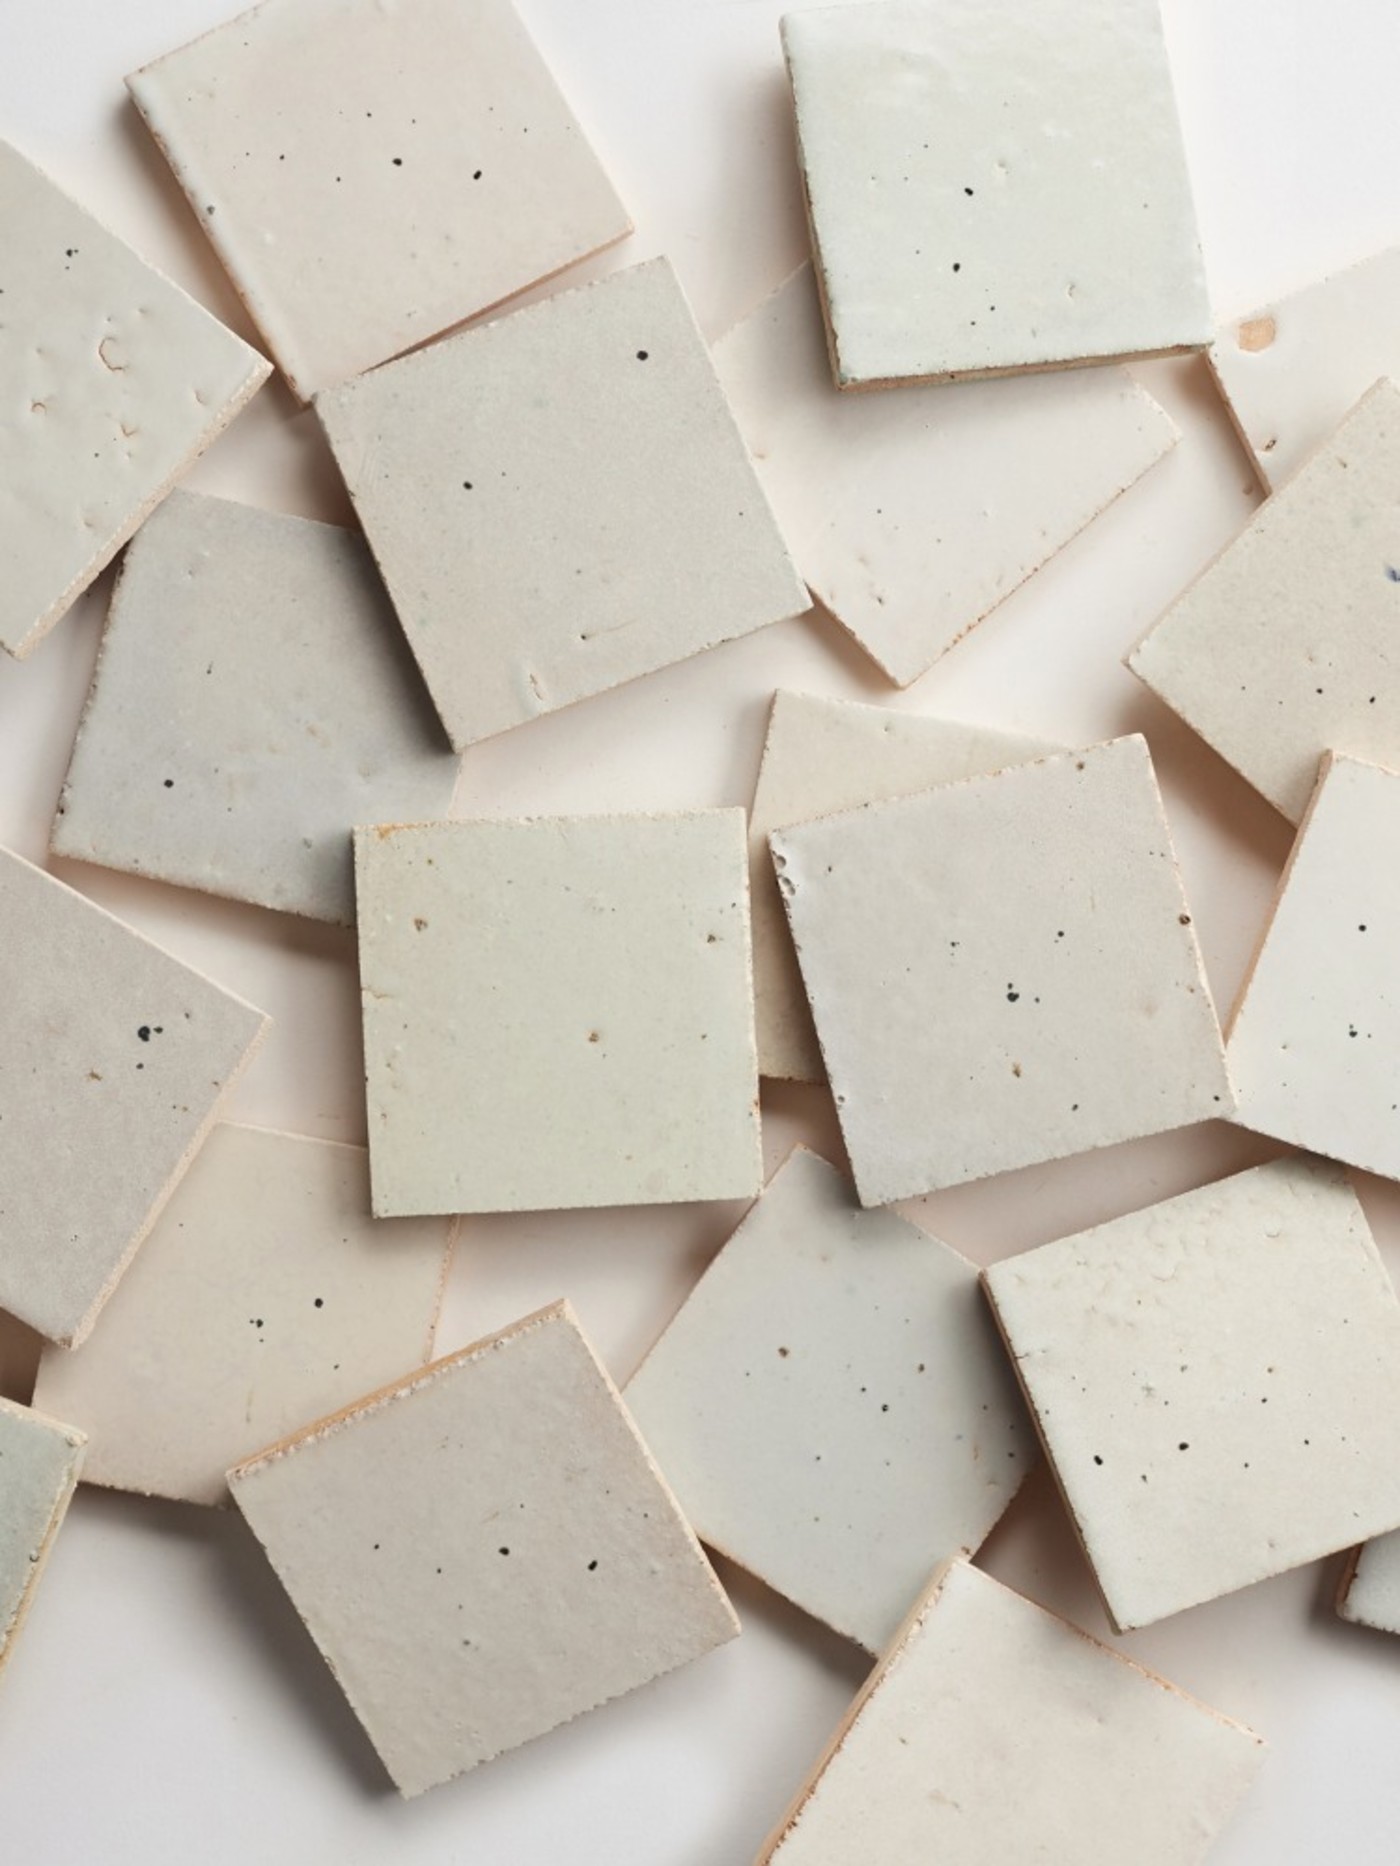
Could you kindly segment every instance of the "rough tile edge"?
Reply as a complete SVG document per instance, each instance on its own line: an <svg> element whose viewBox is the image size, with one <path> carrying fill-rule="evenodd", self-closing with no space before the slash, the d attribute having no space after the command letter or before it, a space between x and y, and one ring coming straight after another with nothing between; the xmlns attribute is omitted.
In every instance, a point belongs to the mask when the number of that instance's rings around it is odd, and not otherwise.
<svg viewBox="0 0 1400 1866"><path fill-rule="evenodd" d="M55 1539L66 1515L79 1481L88 1440L86 1433L34 1408L0 1398L0 1413L19 1414L34 1418L63 1435L71 1452L62 1488L56 1499L20 1598L8 1623L0 1626L0 1675L4 1671L29 1614Z"/></svg>
<svg viewBox="0 0 1400 1866"><path fill-rule="evenodd" d="M320 393L347 386L373 370L400 360L492 317L519 298L625 242L637 231L635 221L593 139L583 125L527 21L520 19L539 61L578 129L589 154L610 188L619 211L620 231L584 250L501 297L462 315L452 322L348 376L324 382L304 381L282 358L282 339L275 339L264 318L258 314L225 250L213 215L199 213L182 169L147 109L147 76L164 64L261 9L262 0L228 19L219 21L125 75L122 82L143 125L161 155L247 317L269 347L278 371L301 411L309 408Z"/></svg>
<svg viewBox="0 0 1400 1866"><path fill-rule="evenodd" d="M996 1586L1082 1640L1093 1649L1131 1668L1141 1679L1207 1715L1219 1725L1237 1733L1256 1748L1255 1768L1261 1765L1268 1743L1251 1727L1206 1703L1130 1656L1096 1639L1082 1628L969 1563L956 1558L941 1564L852 1702L785 1812L762 1846L754 1866L768 1866L804 1813L828 1767L837 1757L868 1702L906 1658L913 1639L937 1607L950 1578L959 1568L969 1568L988 1584Z"/></svg>

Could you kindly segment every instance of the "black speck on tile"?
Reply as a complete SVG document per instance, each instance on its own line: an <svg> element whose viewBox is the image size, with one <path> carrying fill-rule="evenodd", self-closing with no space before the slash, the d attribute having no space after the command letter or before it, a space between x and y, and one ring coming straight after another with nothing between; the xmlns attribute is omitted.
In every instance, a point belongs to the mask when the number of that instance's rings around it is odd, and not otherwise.
<svg viewBox="0 0 1400 1866"><path fill-rule="evenodd" d="M636 353L636 359L643 362L649 359L649 352L645 349L639 349Z"/></svg>
<svg viewBox="0 0 1400 1866"><path fill-rule="evenodd" d="M1017 991L1012 983L1008 983L1006 995L1008 1002L1013 1003L1017 1002L1021 994Z"/></svg>
<svg viewBox="0 0 1400 1866"><path fill-rule="evenodd" d="M1385 567L1385 577L1390 581L1400 583L1400 569L1388 563Z"/></svg>

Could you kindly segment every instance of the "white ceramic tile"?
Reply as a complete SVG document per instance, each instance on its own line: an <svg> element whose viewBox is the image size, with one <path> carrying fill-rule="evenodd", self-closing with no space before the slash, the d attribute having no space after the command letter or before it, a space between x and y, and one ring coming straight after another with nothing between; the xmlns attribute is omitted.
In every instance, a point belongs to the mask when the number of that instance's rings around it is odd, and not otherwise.
<svg viewBox="0 0 1400 1866"><path fill-rule="evenodd" d="M842 1128L863 1204L879 1204L1229 1113L1233 1105L1220 1039L1146 744L1135 736L775 832L770 843Z"/></svg>
<svg viewBox="0 0 1400 1866"><path fill-rule="evenodd" d="M1328 759L1291 855L1270 920L1227 1029L1229 1065L1239 1094L1238 1121L1255 1130L1386 1176L1400 1179L1400 1084L1394 1060L1400 1049L1400 993L1395 955L1400 946L1400 775L1352 759Z"/></svg>
<svg viewBox="0 0 1400 1866"><path fill-rule="evenodd" d="M1339 1594L1338 1611L1343 1619L1384 1632L1400 1633L1400 1530L1366 1543L1348 1565Z"/></svg>
<svg viewBox="0 0 1400 1866"><path fill-rule="evenodd" d="M101 226L13 148L0 141L0 272L3 276L4 342L0 352L0 534L5 544L5 574L0 583L0 646L18 656L29 652L108 563L177 479L230 421L270 373L266 361Z"/></svg>
<svg viewBox="0 0 1400 1866"><path fill-rule="evenodd" d="M978 0L896 0L789 13L782 24L817 263L822 277L836 382L843 387L987 374L1206 348L1213 334L1194 213L1157 0L1011 0L994 8Z"/></svg>
<svg viewBox="0 0 1400 1866"><path fill-rule="evenodd" d="M843 1866L875 1859L883 1866L1124 1866L1197 1866L1247 1791L1263 1758L1260 1738L972 1567L955 1562L939 1577L839 1728L818 1768L761 1856L759 1866Z"/></svg>
<svg viewBox="0 0 1400 1866"><path fill-rule="evenodd" d="M659 258L468 331L318 397L315 406L449 736L457 749L805 609L807 602L674 271Z"/></svg>
<svg viewBox="0 0 1400 1866"><path fill-rule="evenodd" d="M731 1609L615 1391L563 1303L379 1393L229 1473L232 1491L401 1792L415 1795L722 1645L740 1630Z"/></svg>
<svg viewBox="0 0 1400 1866"><path fill-rule="evenodd" d="M143 528L126 555L51 838L55 853L347 926L355 919L351 831L358 822L440 817L450 806L457 769L363 541L349 530L178 491Z"/></svg>
<svg viewBox="0 0 1400 1866"><path fill-rule="evenodd" d="M362 830L355 836L373 1206L380 1215L547 1209L753 1196L761 1183L743 812L724 810L672 815L459 822Z"/></svg>
<svg viewBox="0 0 1400 1866"><path fill-rule="evenodd" d="M0 851L0 945L11 971L0 1014L0 1305L55 1342L81 1341L213 1122L220 1099L246 1066L268 1023L262 1013L190 970L85 898L9 852Z"/></svg>
<svg viewBox="0 0 1400 1866"><path fill-rule="evenodd" d="M816 284L806 265L715 346L715 362L799 570L812 591L898 685L910 684L1176 443L1172 421L1126 372L1117 368L1038 374L1020 382L908 388L900 395L838 396L833 390Z"/></svg>
<svg viewBox="0 0 1400 1866"><path fill-rule="evenodd" d="M976 1552L1034 1463L1034 1437L978 1285L977 1271L958 1254L890 1211L863 1212L845 1175L801 1149L788 1158L627 1386L626 1402L698 1535L815 1616L875 1652L886 1648L935 1569L952 1556Z"/></svg>
<svg viewBox="0 0 1400 1866"><path fill-rule="evenodd" d="M893 712L876 706L782 691L776 694L750 815L750 852L756 1023L760 1072L767 1077L820 1081L823 1074L821 1055L789 933L768 845L769 833L800 822L1034 759L1059 748L1024 737L955 721Z"/></svg>
<svg viewBox="0 0 1400 1866"><path fill-rule="evenodd" d="M131 94L285 374L302 397L368 369L625 236L631 222L510 0L267 0L128 78Z"/></svg>
<svg viewBox="0 0 1400 1866"><path fill-rule="evenodd" d="M1209 353L1210 364L1243 441L1251 453L1266 490L1282 485L1327 438L1360 397L1380 378L1400 375L1400 248L1394 248L1251 312L1220 330Z"/></svg>
<svg viewBox="0 0 1400 1866"><path fill-rule="evenodd" d="M1400 690L1394 678L1395 637L1400 624L1400 511L1394 496L1400 469L1400 389L1387 381L1376 385L1318 453L1259 512L1132 651L1126 665L1292 822L1299 821L1315 783L1319 757L1327 750L1400 764Z"/></svg>
<svg viewBox="0 0 1400 1866"><path fill-rule="evenodd" d="M52 1543L68 1507L83 1460L84 1434L39 1412L0 1398L0 1670L6 1663L30 1605Z"/></svg>
<svg viewBox="0 0 1400 1866"><path fill-rule="evenodd" d="M441 1219L376 1221L369 1216L369 1174L363 1149L222 1124L211 1133L101 1317L101 1325L79 1350L47 1349L40 1367L34 1403L80 1424L90 1439L84 1478L99 1485L204 1504L226 1502L228 1466L428 1360L447 1262L449 1228Z"/></svg>
<svg viewBox="0 0 1400 1866"><path fill-rule="evenodd" d="M1121 1630L1142 1626L1400 1526L1400 1308L1353 1192L1337 1168L1290 1156L995 1265L984 1278L1047 1450L1114 1623Z"/></svg>

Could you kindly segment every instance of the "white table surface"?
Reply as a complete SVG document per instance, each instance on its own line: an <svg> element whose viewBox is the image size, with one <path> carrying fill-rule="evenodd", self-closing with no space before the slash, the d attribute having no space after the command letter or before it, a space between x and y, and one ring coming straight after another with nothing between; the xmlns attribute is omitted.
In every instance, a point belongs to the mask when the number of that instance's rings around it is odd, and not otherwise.
<svg viewBox="0 0 1400 1866"><path fill-rule="evenodd" d="M0 1859L15 1866L282 1865L747 1866L862 1677L862 1656L727 1566L745 1637L697 1665L412 1804L395 1797L326 1669L235 1515L84 1491L74 1505L0 1693ZM1229 1007L1289 845L1287 826L1123 671L1119 657L1258 502L1252 475L1200 363L1147 365L1140 373L1184 428L1180 448L912 690L897 696L828 620L787 623L478 747L466 757L458 807L499 812L745 803L751 793L770 691L779 683L981 721L1075 743L1143 729L1157 758L1215 993ZM1166 12L1214 299L1226 315L1400 239L1400 13L1391 0L1167 0ZM640 232L594 271L667 250L714 336L795 264L805 245L772 0L521 0L525 12L633 210ZM1400 1643L1334 1620L1335 1561L1301 1570L1118 1643L1271 1739L1272 1754L1252 1798L1213 1856L1213 1866L1391 1866L1400 1853ZM5 0L0 12L0 130L223 318L254 335L182 198L124 96L121 74L222 19L225 0ZM356 981L348 936L69 863L64 877L276 1016L276 1028L228 1113L264 1125L353 1140L363 1133ZM439 1339L445 1351L567 1292L618 1378L625 1378L739 1215L733 1206L475 1221L466 1226ZM1267 1157L1267 1144L1219 1124L920 1200L914 1215L984 1263ZM111 585L106 576L24 665L0 657L0 841L40 861ZM193 471L189 485L318 517L347 514L316 424L273 387ZM984 1551L991 1571L1109 1638L1086 1568L1042 1470ZM825 1093L783 1088L763 1097L769 1167L799 1138L837 1146ZM1400 1190L1362 1183L1391 1270L1400 1270ZM0 1331L0 1378L23 1397L29 1350Z"/></svg>

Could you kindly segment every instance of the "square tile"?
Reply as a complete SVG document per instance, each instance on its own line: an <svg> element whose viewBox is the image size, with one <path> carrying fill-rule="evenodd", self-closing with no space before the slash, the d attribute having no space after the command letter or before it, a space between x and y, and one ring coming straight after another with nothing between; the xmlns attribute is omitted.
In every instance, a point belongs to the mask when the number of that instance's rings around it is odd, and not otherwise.
<svg viewBox="0 0 1400 1866"><path fill-rule="evenodd" d="M417 1794L705 1654L737 1634L738 1622L627 1414L566 1305L560 1303L363 1401L229 1473L233 1493L402 1794Z"/></svg>
<svg viewBox="0 0 1400 1866"><path fill-rule="evenodd" d="M358 822L439 817L450 808L457 769L364 542L346 529L200 495L176 491L134 540L124 560L52 834L54 853L346 926L355 920L351 831Z"/></svg>
<svg viewBox="0 0 1400 1866"><path fill-rule="evenodd" d="M172 485L227 425L270 373L265 360L100 225L12 147L0 141L0 248L5 252L5 343L0 355L0 399L10 414L0 429L0 535L5 541L6 571L0 591L0 647L17 656L27 655L105 567Z"/></svg>
<svg viewBox="0 0 1400 1866"><path fill-rule="evenodd" d="M1362 1546L1348 1563L1339 1590L1337 1609L1342 1619L1383 1632L1400 1633L1400 1531L1390 1533Z"/></svg>
<svg viewBox="0 0 1400 1866"><path fill-rule="evenodd" d="M0 1305L51 1340L67 1345L81 1341L213 1123L220 1100L247 1064L267 1028L267 1017L182 964L73 890L7 851L0 851L0 947L10 959L13 986L0 1007L0 1052L6 1059L0 1103Z"/></svg>
<svg viewBox="0 0 1400 1866"><path fill-rule="evenodd" d="M1248 1790L1263 1757L1256 1735L964 1563L953 1563L932 1586L893 1649L860 1694L812 1778L762 1855L758 1866L847 1866L856 1859L875 1859L888 1866L1008 1866L1035 1861L1064 1866L1197 1866Z"/></svg>
<svg viewBox="0 0 1400 1866"><path fill-rule="evenodd" d="M1400 945L1400 774L1350 759L1328 759L1283 877L1270 921L1227 1027L1227 1054L1239 1097L1238 1121L1251 1129L1392 1178L1400 1178L1400 1086L1395 1060L1400 1048L1400 984L1395 957Z"/></svg>
<svg viewBox="0 0 1400 1866"><path fill-rule="evenodd" d="M653 260L466 332L317 398L316 407L412 648L454 746L460 748L785 617L808 605L675 274L666 260Z"/></svg>
<svg viewBox="0 0 1400 1866"><path fill-rule="evenodd" d="M831 5L785 15L781 29L795 106L799 151L838 387L865 387L1205 349L1213 334L1193 205L1157 0L1121 0L1112 8L1086 9L1075 0L1015 0L994 8L973 0L937 5L897 0L889 4Z"/></svg>
<svg viewBox="0 0 1400 1866"><path fill-rule="evenodd" d="M448 1262L449 1228L441 1219L376 1221L369 1216L368 1166L362 1148L219 1124L198 1154L106 1308L99 1328L79 1350L47 1349L39 1370L35 1404L80 1423L90 1438L84 1480L103 1486L203 1504L226 1503L228 1466L428 1360Z"/></svg>
<svg viewBox="0 0 1400 1866"><path fill-rule="evenodd" d="M355 837L373 1207L379 1215L552 1209L752 1197L762 1184L743 812L723 810L675 815L485 820L360 830Z"/></svg>
<svg viewBox="0 0 1400 1866"><path fill-rule="evenodd" d="M1393 248L1238 318L1218 332L1207 359L1266 490L1278 489L1328 439L1338 423L1379 378L1400 376L1400 248Z"/></svg>
<svg viewBox="0 0 1400 1866"><path fill-rule="evenodd" d="M1035 759L1059 748L1032 739L951 720L892 712L885 708L780 690L775 696L749 821L756 1024L760 1072L768 1077L821 1081L824 1070L767 843L771 832L794 824Z"/></svg>
<svg viewBox="0 0 1400 1866"><path fill-rule="evenodd" d="M818 294L810 265L803 267L715 346L715 363L800 572L811 590L898 686L909 685L1177 443L1176 425L1125 371L1115 368L1036 374L1019 382L910 387L898 395L838 396L833 389Z"/></svg>
<svg viewBox="0 0 1400 1866"><path fill-rule="evenodd" d="M847 1177L815 1155L799 1148L775 1176L628 1384L626 1402L698 1535L807 1611L875 1653L887 1647L936 1568L952 1556L976 1552L1034 1463L1033 1435L971 1263L892 1212L861 1210Z"/></svg>
<svg viewBox="0 0 1400 1866"><path fill-rule="evenodd" d="M1220 1036L1146 743L1133 736L775 832L769 842L862 1204L880 1204L1232 1112Z"/></svg>
<svg viewBox="0 0 1400 1866"><path fill-rule="evenodd" d="M302 396L365 371L627 235L632 224L511 0L265 0L263 4L157 60L127 79L131 95L295 392Z"/></svg>
<svg viewBox="0 0 1400 1866"><path fill-rule="evenodd" d="M1292 822L1299 822L1312 791L1321 754L1327 751L1400 764L1400 692L1394 679L1394 640L1400 621L1400 513L1394 490L1400 470L1400 388L1377 383L1319 452L1262 507L1232 544L1194 582L1129 655L1127 666Z"/></svg>
<svg viewBox="0 0 1400 1866"><path fill-rule="evenodd" d="M1129 1631L1400 1526L1400 1307L1354 1194L1337 1169L1290 1156L997 1264L984 1279L1051 1461L1115 1627Z"/></svg>
<svg viewBox="0 0 1400 1866"><path fill-rule="evenodd" d="M31 1603L53 1540L66 1513L83 1460L84 1436L80 1431L0 1397L0 1670L6 1663Z"/></svg>

